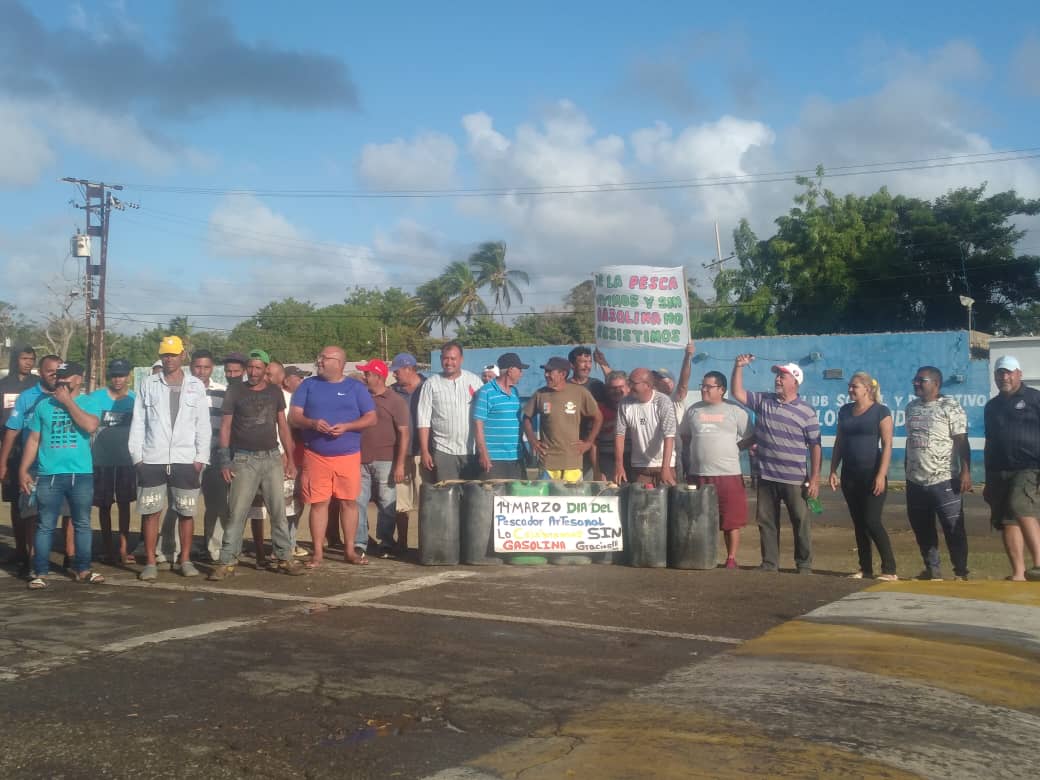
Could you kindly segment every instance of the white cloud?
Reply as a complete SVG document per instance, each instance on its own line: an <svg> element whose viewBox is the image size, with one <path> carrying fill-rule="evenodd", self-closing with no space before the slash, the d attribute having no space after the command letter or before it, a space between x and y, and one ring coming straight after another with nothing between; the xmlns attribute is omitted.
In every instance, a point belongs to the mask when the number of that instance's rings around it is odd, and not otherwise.
<svg viewBox="0 0 1040 780"><path fill-rule="evenodd" d="M654 257L666 254L672 246L675 233L667 212L646 195L628 192L556 194L535 197L513 192L499 198L466 201L461 206L470 213L508 226L538 272L587 264L591 267L606 261ZM495 128L491 117L481 112L464 116L462 122L467 138L467 149L476 166L481 186L518 188L623 183L633 176L625 163L625 141L615 134L599 135L588 119L571 101L561 100L542 119L540 125L522 124L511 139Z"/></svg>
<svg viewBox="0 0 1040 780"><path fill-rule="evenodd" d="M455 178L455 168L458 152L455 142L448 136L438 133L419 133L411 142L400 138L384 144L368 143L363 148L357 165L359 177L371 188L378 190L396 190L446 188L453 186Z"/></svg>
<svg viewBox="0 0 1040 780"><path fill-rule="evenodd" d="M1026 95L1036 98L1040 96L1040 37L1035 33L1030 33L1023 40L1013 55L1011 63L1011 74L1017 85Z"/></svg>
<svg viewBox="0 0 1040 780"><path fill-rule="evenodd" d="M25 110L17 104L9 101L0 101L0 147L4 150L0 158L0 186L22 187L32 185L43 175L44 171L55 163L55 154L47 140Z"/></svg>
<svg viewBox="0 0 1040 780"><path fill-rule="evenodd" d="M229 300L216 294L226 282L232 286L228 292L234 300L262 304L290 296L324 305L342 301L346 289L357 284L382 288L390 282L387 270L368 246L320 241L312 237L253 195L225 196L211 214L207 238L210 252L217 257L250 260L245 278L241 268L230 268L230 273L205 279L200 288L211 308L216 300Z"/></svg>
<svg viewBox="0 0 1040 780"><path fill-rule="evenodd" d="M100 160L132 164L149 173L168 174L187 168L196 171L207 170L213 166L213 157L197 148L179 145L147 130L132 115L98 111L85 104L61 97L34 99L0 99L0 143L5 152L0 157L0 187L21 187L36 184L57 161L53 143L58 142L81 149Z"/></svg>

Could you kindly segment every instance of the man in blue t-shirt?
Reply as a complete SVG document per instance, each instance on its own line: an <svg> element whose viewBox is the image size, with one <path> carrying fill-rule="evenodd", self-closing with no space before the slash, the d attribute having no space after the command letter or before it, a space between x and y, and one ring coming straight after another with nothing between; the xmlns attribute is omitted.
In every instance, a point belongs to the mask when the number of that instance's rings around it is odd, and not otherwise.
<svg viewBox="0 0 1040 780"><path fill-rule="evenodd" d="M115 359L109 362L107 373L108 385L90 394L101 420L92 448L94 464L94 490L93 503L98 509L105 562L135 565L136 561L129 551L130 504L135 498L137 490L136 474L128 449L129 431L133 413L135 394L129 390L128 378L131 368L129 360ZM114 502L118 507L119 558L113 554L111 509Z"/></svg>
<svg viewBox="0 0 1040 780"><path fill-rule="evenodd" d="M509 352L500 356L496 364L498 376L487 382L476 392L472 403L474 430L479 465L482 479L522 479L523 475L519 460L521 408L520 398L516 386L528 365L523 363L516 353Z"/></svg>
<svg viewBox="0 0 1040 780"><path fill-rule="evenodd" d="M327 529L329 503L333 497L341 500L340 521L346 561L353 564L367 563L349 542L355 539L359 515L357 500L360 492L361 472L360 444L362 430L376 424L377 418L374 402L365 385L358 381L344 376L345 353L340 347L328 346L322 350L316 362L317 375L304 380L292 396L289 421L291 426L300 429L304 452L300 482L302 501L309 505L311 538L314 542L314 554L307 567L314 568L321 564L323 557L322 543Z"/></svg>
<svg viewBox="0 0 1040 780"><path fill-rule="evenodd" d="M30 494L35 490L39 513L35 535L34 573L27 587L36 590L47 588L45 577L49 572L53 531L64 501L69 503L75 535L75 559L72 567L78 581L92 584L105 581L103 577L90 569L92 536L90 514L93 495L93 462L89 439L99 425L96 404L91 398L80 395L83 379L83 367L76 363L68 362L59 365L56 372L57 383L51 396L37 404L26 425L28 432L18 476L24 493ZM37 466L35 479L32 472L34 462Z"/></svg>

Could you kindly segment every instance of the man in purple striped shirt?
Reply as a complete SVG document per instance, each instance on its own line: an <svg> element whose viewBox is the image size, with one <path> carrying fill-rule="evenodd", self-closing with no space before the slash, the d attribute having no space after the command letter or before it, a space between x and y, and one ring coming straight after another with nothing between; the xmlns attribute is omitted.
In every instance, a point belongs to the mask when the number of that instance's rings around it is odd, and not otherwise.
<svg viewBox="0 0 1040 780"><path fill-rule="evenodd" d="M778 570L780 502L786 504L794 535L794 558L799 573L812 574L811 523L806 500L818 496L822 455L819 424L816 410L799 397L799 388L804 378L801 368L795 363L772 366L775 376L774 393L747 392L743 385L743 368L755 360L752 354L741 354L736 358L730 382L731 396L756 413L755 438L761 475L757 489L757 522L759 527L762 559L760 570L773 571ZM806 478L806 449L810 454L811 473Z"/></svg>

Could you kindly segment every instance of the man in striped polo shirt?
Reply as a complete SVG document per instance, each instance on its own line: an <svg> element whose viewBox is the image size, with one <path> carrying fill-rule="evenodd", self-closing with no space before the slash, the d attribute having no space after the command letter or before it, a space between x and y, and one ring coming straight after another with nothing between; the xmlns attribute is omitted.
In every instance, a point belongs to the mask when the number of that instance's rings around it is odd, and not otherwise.
<svg viewBox="0 0 1040 780"><path fill-rule="evenodd" d="M485 383L473 397L473 424L480 474L482 479L521 479L523 475L519 460L521 405L517 385L524 371L530 366L523 363L516 353L509 352L501 355L497 361L498 376Z"/></svg>
<svg viewBox="0 0 1040 780"><path fill-rule="evenodd" d="M474 478L475 464L470 405L473 397L483 384L478 376L463 368L463 348L458 342L448 341L441 349L442 372L431 376L422 384L417 409L417 427L423 471L423 481L432 482Z"/></svg>
<svg viewBox="0 0 1040 780"><path fill-rule="evenodd" d="M811 525L806 499L818 496L822 455L819 424L816 410L799 397L799 388L803 380L802 369L795 363L772 366L775 376L774 393L747 392L743 385L743 368L755 360L752 354L742 354L736 357L730 383L732 397L756 413L755 439L761 475L757 488L757 521L759 526L762 561L760 569L766 571L778 571L780 502L786 504L794 535L795 561L799 574L812 574ZM806 479L806 449L810 454L810 474Z"/></svg>
<svg viewBox="0 0 1040 780"><path fill-rule="evenodd" d="M202 381L206 389L207 402L209 406L212 435L212 448L210 464L203 471L201 487L205 507L204 520L203 548L198 556L208 563L218 563L222 544L224 527L228 514L228 486L222 476L219 461L214 452L219 448L219 437L222 419L223 400L227 390L226 386L211 379L214 368L214 359L210 350L200 349L192 353L190 368L191 374Z"/></svg>

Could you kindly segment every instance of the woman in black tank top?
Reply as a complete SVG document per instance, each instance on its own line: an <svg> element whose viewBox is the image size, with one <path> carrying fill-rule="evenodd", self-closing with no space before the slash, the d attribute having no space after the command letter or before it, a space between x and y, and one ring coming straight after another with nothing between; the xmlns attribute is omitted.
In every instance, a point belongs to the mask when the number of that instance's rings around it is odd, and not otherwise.
<svg viewBox="0 0 1040 780"><path fill-rule="evenodd" d="M833 491L841 487L854 525L860 568L851 578L873 578L873 568L871 542L878 548L883 573L877 576L878 581L897 581L895 561L889 538L881 519L887 491L887 473L892 453L893 421L890 410L879 402L879 385L867 372L854 373L850 380L848 390L851 401L839 410L836 438L832 453L829 481ZM841 469L840 481L838 477L839 465Z"/></svg>

